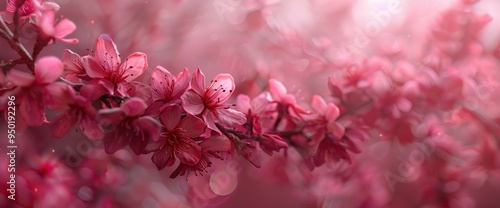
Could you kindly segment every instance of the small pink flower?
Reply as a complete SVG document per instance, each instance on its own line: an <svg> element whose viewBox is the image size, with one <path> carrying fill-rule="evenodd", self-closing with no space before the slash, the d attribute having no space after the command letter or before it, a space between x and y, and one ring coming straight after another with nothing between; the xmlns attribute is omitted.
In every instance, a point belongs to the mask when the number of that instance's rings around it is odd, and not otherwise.
<svg viewBox="0 0 500 208"><path fill-rule="evenodd" d="M198 137L205 132L206 125L200 118L190 115L188 115L181 119L182 115L182 110L180 106L168 106L159 118L166 128L160 135L160 141L149 144L147 149L153 149L154 153L152 157L152 160L160 171L162 169L166 166L172 166L175 162L174 154L179 159L181 163L191 166L195 165L200 161L202 153L201 147L192 139Z"/></svg>
<svg viewBox="0 0 500 208"><path fill-rule="evenodd" d="M284 148L288 148L288 145L280 136L273 134L262 133L260 137L261 139L259 142L259 144L262 150L269 155L272 156L274 151L278 152L280 149Z"/></svg>
<svg viewBox="0 0 500 208"><path fill-rule="evenodd" d="M76 30L76 25L71 21L65 18L56 23L55 20L55 15L56 9L50 6L43 4L40 7L40 13L37 17L37 24L40 29L40 33L44 39L45 38L56 39L68 44L77 44L79 39L73 38L67 39L66 36L70 34Z"/></svg>
<svg viewBox="0 0 500 208"><path fill-rule="evenodd" d="M19 17L20 20L27 19L36 11L36 4L40 4L42 0L25 0L23 4L19 7L18 11ZM6 3L6 7L5 11L0 12L0 16L2 17L5 22L9 24L13 22L14 14L16 10L16 4L21 2L21 0L7 0Z"/></svg>
<svg viewBox="0 0 500 208"><path fill-rule="evenodd" d="M49 86L46 89L53 92L58 91L64 91L56 94L59 95L53 99L48 106L49 108L56 109L63 107L67 109L61 114L55 117L52 121L50 131L51 129L51 136L60 138L66 135L73 127L77 123L79 130L83 132L89 139L96 140L102 139L104 133L102 128L98 124L96 119L97 111L91 104L89 100L81 95L77 94L71 86L61 83Z"/></svg>
<svg viewBox="0 0 500 208"><path fill-rule="evenodd" d="M315 94L312 99L311 105L316 114L309 118L305 125L304 130L303 130L305 134L308 134L311 139L312 145L316 147L324 139L327 134L332 134L335 138L339 138L343 136L345 128L336 121L340 113L338 107L332 103L328 103L321 97Z"/></svg>
<svg viewBox="0 0 500 208"><path fill-rule="evenodd" d="M191 81L191 89L186 92L181 98L183 107L187 113L194 115L201 115L204 120L207 124L209 128L218 132L220 132L214 123L220 121L223 123L229 125L240 125L245 123L246 119L244 114L231 108L228 104L223 103L228 100L232 94L235 88L233 77L228 74L219 74L211 81L209 86L205 88L205 78L203 73L198 68L195 72Z"/></svg>
<svg viewBox="0 0 500 208"><path fill-rule="evenodd" d="M147 57L145 53L136 52L130 55L122 62L118 51L115 44L109 36L103 33L98 39L95 45L95 51L94 56L84 56L82 59L87 75L92 78L100 80L94 83L106 89L112 95L117 94L121 96L131 96L130 90L136 89L130 82L142 74L147 67Z"/></svg>
<svg viewBox="0 0 500 208"><path fill-rule="evenodd" d="M251 100L247 95L241 94L237 96L236 103L236 107L238 111L245 113L247 120L247 125L253 125L252 130L254 134L259 134L262 132L267 132L271 131L275 122L276 122L277 114L275 111L277 104L270 101L271 100L270 96L268 92L259 95ZM260 131L256 131L255 127L261 129Z"/></svg>
<svg viewBox="0 0 500 208"><path fill-rule="evenodd" d="M63 54L61 59L64 65L65 73L64 72L64 77L68 80L76 83L81 81L80 79L90 80L89 79L91 78L87 76L82 57L79 55L68 49L64 49Z"/></svg>
<svg viewBox="0 0 500 208"><path fill-rule="evenodd" d="M127 100L118 108L104 109L100 110L97 118L100 123L105 127L106 131L105 136L103 141L106 153L112 154L128 145L137 156L142 153L146 146L151 141L157 141L161 130L161 124L150 116L141 116L147 107L143 100L136 98L132 98Z"/></svg>
<svg viewBox="0 0 500 208"><path fill-rule="evenodd" d="M24 72L16 70L11 70L7 75L7 79L17 87L14 90L6 92L0 99L0 108L6 108L9 96L14 95L16 98L16 104L19 106L18 111L24 122L29 126L38 126L46 122L44 110L47 99L54 95L56 93L48 90L63 73L63 63L56 57L43 57L37 61L34 70L34 75Z"/></svg>
<svg viewBox="0 0 500 208"><path fill-rule="evenodd" d="M157 66L153 71L151 75L150 83L152 94L153 103L150 105L146 111L146 114L150 114L153 116L158 116L162 110L166 107L170 105L180 104L180 98L189 87L190 77L189 70L186 68L180 73L175 77L167 70L161 66Z"/></svg>

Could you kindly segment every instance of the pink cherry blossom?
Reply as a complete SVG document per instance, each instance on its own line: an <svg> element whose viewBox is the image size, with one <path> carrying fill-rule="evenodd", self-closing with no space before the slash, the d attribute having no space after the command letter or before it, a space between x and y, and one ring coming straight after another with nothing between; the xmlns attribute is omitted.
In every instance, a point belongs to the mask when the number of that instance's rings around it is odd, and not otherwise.
<svg viewBox="0 0 500 208"><path fill-rule="evenodd" d="M76 25L72 21L67 19L63 19L56 23L55 20L55 15L56 9L51 6L49 6L42 4L40 8L39 14L37 16L37 23L40 29L41 35L44 39L52 39L51 41L55 39L63 42L69 44L78 44L78 39L74 38L67 39L66 36L70 34L76 30Z"/></svg>
<svg viewBox="0 0 500 208"><path fill-rule="evenodd" d="M147 57L144 53L136 52L130 55L122 62L118 51L115 44L109 36L103 33L98 39L95 45L94 56L86 56L82 57L85 69L88 76L100 81L95 82L92 84L102 87L107 90L109 94L113 95L116 94L122 96L131 96L135 90L136 86L132 81L143 73L147 66Z"/></svg>
<svg viewBox="0 0 500 208"><path fill-rule="evenodd" d="M191 89L189 90L181 97L183 106L187 113L194 115L200 115L207 124L210 129L217 131L219 131L215 124L217 122L221 122L228 125L240 125L245 123L246 119L244 114L231 108L228 104L223 103L228 100L234 91L235 87L234 81L232 76L228 74L219 74L211 81L209 86L205 88L205 77L199 68L195 72L191 81Z"/></svg>
<svg viewBox="0 0 500 208"><path fill-rule="evenodd" d="M222 158L216 153L221 152L225 152L231 149L231 143L226 137L220 136L214 136L203 140L200 144L201 151L201 155L200 159L197 164L192 165L188 165L181 162L176 169L170 176L170 178L174 178L178 176L188 175L193 172L197 175L207 171L207 168L211 167L212 163L210 160L211 157Z"/></svg>
<svg viewBox="0 0 500 208"><path fill-rule="evenodd" d="M149 106L147 110L147 114L151 113L153 116L157 116L164 108L170 105L180 104L181 102L180 98L188 88L190 83L190 77L189 70L186 68L180 73L175 77L167 70L160 66L158 66L152 71L150 83L153 98L153 103Z"/></svg>
<svg viewBox="0 0 500 208"><path fill-rule="evenodd" d="M166 166L172 166L175 162L175 156L179 159L181 163L191 166L196 165L200 160L202 155L201 148L194 139L205 132L206 124L199 118L191 115L181 118L182 108L176 105L167 107L160 117L161 122L165 125L165 130L160 135L159 141L150 144L146 149L146 151L151 148L154 153L152 157L153 164L154 162L160 171L162 169Z"/></svg>
<svg viewBox="0 0 500 208"><path fill-rule="evenodd" d="M21 20L26 19L33 15L37 8L36 9L36 4L42 3L41 2L41 0L25 0L23 4L20 6L18 10L19 14L19 19ZM5 11L0 11L0 16L5 22L11 24L14 20L14 14L16 10L16 5L17 3L23 1L21 0L7 0L6 3L6 7Z"/></svg>
<svg viewBox="0 0 500 208"><path fill-rule="evenodd" d="M135 154L139 155L144 149L150 141L157 141L159 137L161 124L151 117L142 115L147 107L143 100L136 98L131 98L123 103L119 108L104 109L100 110L97 118L106 131L103 140L106 153L112 154L128 145Z"/></svg>

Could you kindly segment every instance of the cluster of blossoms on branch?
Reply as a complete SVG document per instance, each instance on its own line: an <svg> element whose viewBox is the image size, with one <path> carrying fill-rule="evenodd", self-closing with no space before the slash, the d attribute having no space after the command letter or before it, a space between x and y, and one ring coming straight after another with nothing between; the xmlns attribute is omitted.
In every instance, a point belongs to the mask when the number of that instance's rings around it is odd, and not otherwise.
<svg viewBox="0 0 500 208"><path fill-rule="evenodd" d="M89 140L103 140L105 153L112 154L127 146L137 155L152 153L152 161L160 170L167 166L172 166L178 158L180 162L171 178L191 172L204 172L213 159L223 159L228 155L241 155L255 166L260 167L258 155L259 148L269 155L292 146L298 149L311 168L322 165L327 161L351 160L348 152L360 153L355 141L364 139L355 128L350 128L350 134L345 134L345 127L336 121L340 114L338 107L317 95L313 97L309 111L298 105L294 95L288 93L283 84L273 79L269 79L269 90L252 99L242 93L233 104L228 103L235 89L235 81L231 75L224 73L216 75L207 85L203 72L198 69L191 73L187 68L175 76L161 66L154 67L148 85L135 80L148 69L147 55L140 52L132 53L123 60L110 36L103 34L97 39L94 49L86 55L80 55L68 49L64 50L61 59L51 56L37 58L37 54L48 44L58 40L68 43L78 43L76 39L64 39L76 28L70 20L65 19L53 21L58 6L52 3L42 3L38 1L9 1L3 16L14 16L3 21L3 36L19 54L19 60L14 60L2 70L6 73L2 82L1 109L5 110L8 96L16 96L19 118L18 125L21 132L26 128L49 124L52 137L63 137L76 126ZM24 20L36 25L39 32L35 48L30 55L20 42L15 33L19 24L25 24ZM45 117L45 109L60 111L59 115L50 120ZM18 64L28 66L28 71L15 69ZM14 25L14 35L5 23Z"/></svg>

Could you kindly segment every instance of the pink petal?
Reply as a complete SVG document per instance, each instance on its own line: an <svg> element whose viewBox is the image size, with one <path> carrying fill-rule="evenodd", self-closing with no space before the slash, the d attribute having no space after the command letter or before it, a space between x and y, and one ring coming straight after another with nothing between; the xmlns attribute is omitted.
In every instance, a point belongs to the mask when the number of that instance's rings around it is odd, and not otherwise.
<svg viewBox="0 0 500 208"><path fill-rule="evenodd" d="M190 74L188 69L186 68L184 68L182 72L178 74L176 82L172 93L172 97L173 99L177 99L181 97L184 92L188 89L190 82Z"/></svg>
<svg viewBox="0 0 500 208"><path fill-rule="evenodd" d="M223 136L214 136L206 139L201 142L200 145L203 151L222 152L229 151L231 148L232 147L231 142L227 137Z"/></svg>
<svg viewBox="0 0 500 208"><path fill-rule="evenodd" d="M412 107L412 102L405 98L400 98L398 102L397 101L397 105L400 110L404 112L408 112L410 111Z"/></svg>
<svg viewBox="0 0 500 208"><path fill-rule="evenodd" d="M183 163L191 166L195 165L200 161L202 152L201 151L201 147L192 140L188 138L184 138L180 142L175 150L175 154L179 160Z"/></svg>
<svg viewBox="0 0 500 208"><path fill-rule="evenodd" d="M91 115L84 115L78 123L79 128L83 133L87 137L92 140L99 140L103 139L104 135L104 132L100 125L98 125L98 123L94 118L88 117Z"/></svg>
<svg viewBox="0 0 500 208"><path fill-rule="evenodd" d="M189 115L186 116L186 117L182 119L179 125L180 128L186 131L186 135L190 138L194 138L199 136L205 132L207 126L203 121L203 120L195 116Z"/></svg>
<svg viewBox="0 0 500 208"><path fill-rule="evenodd" d="M204 75L199 68L197 68L194 73L191 82L191 89L195 91L197 94L202 95L205 93L205 77Z"/></svg>
<svg viewBox="0 0 500 208"><path fill-rule="evenodd" d="M109 90L101 84L100 79L94 79L88 83L80 88L80 94L86 98L91 100L95 100L102 96L103 95L109 92Z"/></svg>
<svg viewBox="0 0 500 208"><path fill-rule="evenodd" d="M312 106L314 110L320 114L324 115L325 112L327 108L327 104L323 98L317 95L315 95L312 97L311 106Z"/></svg>
<svg viewBox="0 0 500 208"><path fill-rule="evenodd" d="M76 93L72 87L64 83L60 82L58 82L45 86L43 91L45 96L43 96L44 103L49 109L58 110L65 108L69 104L75 103L74 102L74 98L76 95Z"/></svg>
<svg viewBox="0 0 500 208"><path fill-rule="evenodd" d="M207 102L216 103L223 103L230 98L230 97L233 93L235 88L235 85L233 77L229 74L223 73L225 74L218 74L211 82L205 93L205 98L209 101Z"/></svg>
<svg viewBox="0 0 500 208"><path fill-rule="evenodd" d="M236 110L229 108L228 109L224 108L219 108L218 110L217 108L218 118L220 119L222 123L229 125L241 125L246 123L246 115Z"/></svg>
<svg viewBox="0 0 500 208"><path fill-rule="evenodd" d="M151 159L153 163L157 166L158 170L160 170L164 169L167 164L169 157L164 150L158 150L157 152L156 150Z"/></svg>
<svg viewBox="0 0 500 208"><path fill-rule="evenodd" d="M70 34L76 30L76 25L71 21L67 19L62 19L54 28L55 30L54 37L58 39L61 39Z"/></svg>
<svg viewBox="0 0 500 208"><path fill-rule="evenodd" d="M207 127L219 133L221 133L220 131L215 124L215 122L218 122L219 120L215 114L211 111L205 111L202 115L203 120L204 120L207 125Z"/></svg>
<svg viewBox="0 0 500 208"><path fill-rule="evenodd" d="M137 52L128 56L125 60L120 66L120 71L124 73L122 73L122 77L125 81L129 81L133 80L142 74L147 67L148 66L147 62L147 58L146 54L138 52Z"/></svg>
<svg viewBox="0 0 500 208"><path fill-rule="evenodd" d="M122 111L129 117L134 117L139 116L144 112L147 107L146 103L141 99L137 98L132 98L130 99L125 101L121 106Z"/></svg>
<svg viewBox="0 0 500 208"><path fill-rule="evenodd" d="M280 102L282 97L287 94L287 90L283 84L277 80L274 79L270 79L269 82L269 90L274 100Z"/></svg>
<svg viewBox="0 0 500 208"><path fill-rule="evenodd" d="M159 116L161 111L166 107L165 102L166 101L158 100L153 102L152 102L145 111L144 114L145 115L154 117L158 117Z"/></svg>
<svg viewBox="0 0 500 208"><path fill-rule="evenodd" d="M181 98L183 107L186 112L193 115L199 115L205 108L204 103L201 96L198 94L193 90L188 90L183 94Z"/></svg>
<svg viewBox="0 0 500 208"><path fill-rule="evenodd" d="M47 84L51 83L55 81L62 75L64 70L63 65L60 59L54 56L47 56L49 57L44 57L38 60L35 67L34 72L36 78L36 82L40 84Z"/></svg>
<svg viewBox="0 0 500 208"><path fill-rule="evenodd" d="M106 154L113 154L117 151L125 147L129 142L130 137L127 137L123 134L113 132L104 136L103 142Z"/></svg>
<svg viewBox="0 0 500 208"><path fill-rule="evenodd" d="M67 110L65 112L55 117L52 122L50 126L50 133L52 137L62 138L64 136L72 129L76 121L76 117L74 115L70 115Z"/></svg>
<svg viewBox="0 0 500 208"><path fill-rule="evenodd" d="M63 38L59 39L60 41L66 44L75 44L79 43L79 40L76 38Z"/></svg>
<svg viewBox="0 0 500 208"><path fill-rule="evenodd" d="M5 78L14 84L15 85L21 87L27 87L33 84L36 78L31 74L17 70L10 70Z"/></svg>
<svg viewBox="0 0 500 208"><path fill-rule="evenodd" d="M248 113L250 111L251 107L251 102L249 96L248 96L244 94L241 94L237 96L236 103L236 108L240 111L246 113Z"/></svg>
<svg viewBox="0 0 500 208"><path fill-rule="evenodd" d="M42 8L43 15L42 13L41 19L39 23L39 27L44 35L50 37L54 37L55 30L54 26L55 10L54 10L50 8L44 8L43 10Z"/></svg>
<svg viewBox="0 0 500 208"><path fill-rule="evenodd" d="M79 55L68 49L65 49L63 52L62 57L61 59L64 65L64 69L72 73L79 74L85 74L85 69L82 62L82 57Z"/></svg>
<svg viewBox="0 0 500 208"><path fill-rule="evenodd" d="M100 35L96 42L95 47L95 53L94 55L100 65L103 64L107 70L116 70L118 65L119 66L121 62L121 57L120 59L119 53L114 42L113 41L107 34L103 34L101 35ZM88 75L92 77L90 74Z"/></svg>
<svg viewBox="0 0 500 208"><path fill-rule="evenodd" d="M86 70L87 75L92 78L105 78L109 75L107 73L101 64L96 58L88 56L84 56L83 58L82 56L82 61L83 65Z"/></svg>
<svg viewBox="0 0 500 208"><path fill-rule="evenodd" d="M329 103L326 108L324 112L324 114L326 118L331 120L335 120L339 117L340 113L340 111L338 107L332 103Z"/></svg>
<svg viewBox="0 0 500 208"><path fill-rule="evenodd" d="M164 68L160 66L157 66L153 71L151 75L150 81L152 90L153 90L153 99L157 100L158 99L163 99L169 102L172 97L173 90L175 82L175 78L169 71Z"/></svg>
<svg viewBox="0 0 500 208"><path fill-rule="evenodd" d="M161 114L160 117L161 122L163 123L168 131L173 131L179 124L181 120L182 112L180 106L176 105L174 106L170 106L164 109Z"/></svg>
<svg viewBox="0 0 500 208"><path fill-rule="evenodd" d="M121 83L117 83L115 86L117 94L124 97L131 97L135 96L136 92L135 86L130 83L126 82L119 82ZM109 90L111 90L110 88Z"/></svg>
<svg viewBox="0 0 500 208"><path fill-rule="evenodd" d="M26 122L27 126L39 126L43 124L46 120L45 116L43 103L39 99L38 95L34 94L28 93L24 98L21 103L20 108L21 114Z"/></svg>
<svg viewBox="0 0 500 208"><path fill-rule="evenodd" d="M344 135L345 131L345 128L336 122L329 122L327 125L327 130L332 133L332 134L338 138L340 138Z"/></svg>

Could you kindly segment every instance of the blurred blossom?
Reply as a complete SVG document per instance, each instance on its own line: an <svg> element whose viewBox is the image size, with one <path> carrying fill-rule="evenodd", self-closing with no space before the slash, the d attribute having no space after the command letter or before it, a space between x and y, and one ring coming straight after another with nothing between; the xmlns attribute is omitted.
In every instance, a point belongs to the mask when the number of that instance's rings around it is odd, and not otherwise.
<svg viewBox="0 0 500 208"><path fill-rule="evenodd" d="M15 158L2 152L0 207L362 207L500 207L497 197L500 187L500 45L498 34L500 30L499 2L495 0L355 0L208 0L140 0L77 1L67 0L6 0L0 2L0 112L2 116L0 149L16 144ZM15 174L15 201L8 198L10 174ZM14 163L16 172L6 170Z"/></svg>

